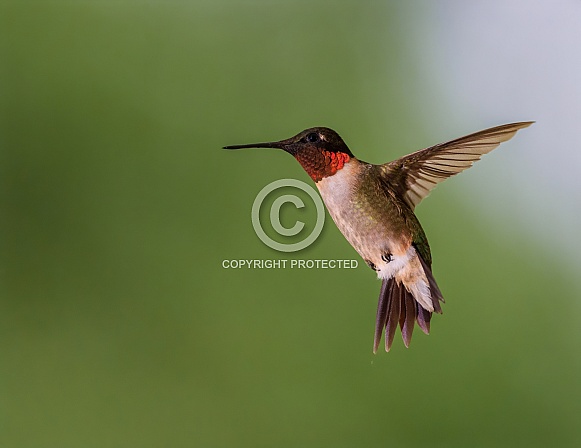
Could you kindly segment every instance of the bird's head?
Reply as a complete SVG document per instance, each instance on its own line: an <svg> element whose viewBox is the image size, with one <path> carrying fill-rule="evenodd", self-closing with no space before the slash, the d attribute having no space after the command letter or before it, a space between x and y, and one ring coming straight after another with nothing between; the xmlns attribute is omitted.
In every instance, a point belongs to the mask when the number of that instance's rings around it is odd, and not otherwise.
<svg viewBox="0 0 581 448"><path fill-rule="evenodd" d="M229 146L224 147L224 149L262 148L274 148L281 149L293 155L313 180L317 182L326 177L332 176L354 157L350 150L340 136L333 129L322 127L315 127L307 129L292 137L281 141Z"/></svg>

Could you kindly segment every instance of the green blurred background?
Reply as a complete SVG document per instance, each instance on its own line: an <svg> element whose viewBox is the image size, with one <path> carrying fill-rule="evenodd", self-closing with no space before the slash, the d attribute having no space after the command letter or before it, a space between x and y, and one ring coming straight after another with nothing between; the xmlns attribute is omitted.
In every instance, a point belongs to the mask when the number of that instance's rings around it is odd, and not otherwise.
<svg viewBox="0 0 581 448"><path fill-rule="evenodd" d="M417 330L410 349L404 349L399 333L391 353L370 353L379 283L362 262L356 270L225 270L221 265L223 259L360 259L329 219L317 243L300 253L280 254L261 244L251 227L250 208L259 189L280 177L311 181L294 160L282 152L264 150L220 151L222 145L286 138L306 127L324 125L337 129L360 158L379 164L420 148L503 122L540 118L533 113L516 115L506 108L473 120L442 98L455 95L453 85L444 90L446 67L433 74L434 56L423 59L417 49L435 36L423 32L429 24L445 28L455 2L443 10L428 2L265 2L1 1L0 12L0 447L128 447L581 446L581 411L578 259L547 249L546 240L524 221L518 205L506 207L502 197L473 200L481 178L501 191L512 188L520 160L543 152L526 152L544 123L526 129L467 173L440 186L417 210L432 244L435 274L446 298L443 316L435 316L429 338ZM531 200L550 231L554 217L543 204ZM314 214L289 208L285 219L310 221ZM558 239L578 240L575 233Z"/></svg>

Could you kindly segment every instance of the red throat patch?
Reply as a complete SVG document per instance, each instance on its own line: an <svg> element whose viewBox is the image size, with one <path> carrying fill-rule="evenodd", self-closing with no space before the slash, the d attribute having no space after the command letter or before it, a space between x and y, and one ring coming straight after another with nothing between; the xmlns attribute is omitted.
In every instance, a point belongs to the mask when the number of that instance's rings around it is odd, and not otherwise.
<svg viewBox="0 0 581 448"><path fill-rule="evenodd" d="M349 162L350 158L348 154L341 152L322 151L315 154L298 154L296 157L309 176L316 182L333 175L344 167L345 163Z"/></svg>

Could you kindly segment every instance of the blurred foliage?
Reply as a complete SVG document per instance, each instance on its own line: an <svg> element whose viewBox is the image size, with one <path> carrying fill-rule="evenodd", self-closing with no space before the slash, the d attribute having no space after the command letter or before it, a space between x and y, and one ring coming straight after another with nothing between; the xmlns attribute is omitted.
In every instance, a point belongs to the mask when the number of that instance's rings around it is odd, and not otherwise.
<svg viewBox="0 0 581 448"><path fill-rule="evenodd" d="M409 351L398 341L390 354L370 354L378 283L362 262L357 270L224 270L222 259L359 258L329 220L317 243L298 254L279 254L262 245L251 228L250 207L259 189L278 178L309 179L287 154L270 150L220 151L222 145L285 138L304 128L321 124L337 129L360 158L380 163L404 154L410 134L430 144L409 105L419 73L405 55L413 41L405 25L413 16L398 3L362 2L5 2L0 3L0 356L0 445L8 447L311 446L575 446L581 442L579 329L570 297L580 291L575 279L563 276L561 266L543 264L543 254L507 219L504 238L463 209L458 183L439 189L418 211L432 244L435 274L447 299L443 316L435 316L429 338L417 331Z"/></svg>

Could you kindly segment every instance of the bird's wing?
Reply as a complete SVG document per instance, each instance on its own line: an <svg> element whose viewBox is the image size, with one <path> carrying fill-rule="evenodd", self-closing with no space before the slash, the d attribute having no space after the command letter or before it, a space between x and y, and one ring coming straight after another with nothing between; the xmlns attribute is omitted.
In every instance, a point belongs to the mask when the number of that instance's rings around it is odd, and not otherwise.
<svg viewBox="0 0 581 448"><path fill-rule="evenodd" d="M413 153L381 166L383 176L396 191L401 195L412 210L425 198L436 185L449 177L459 173L473 165L480 157L496 148L499 144L512 138L518 130L528 127L535 122L520 122L498 126L480 131L448 142L439 144Z"/></svg>

